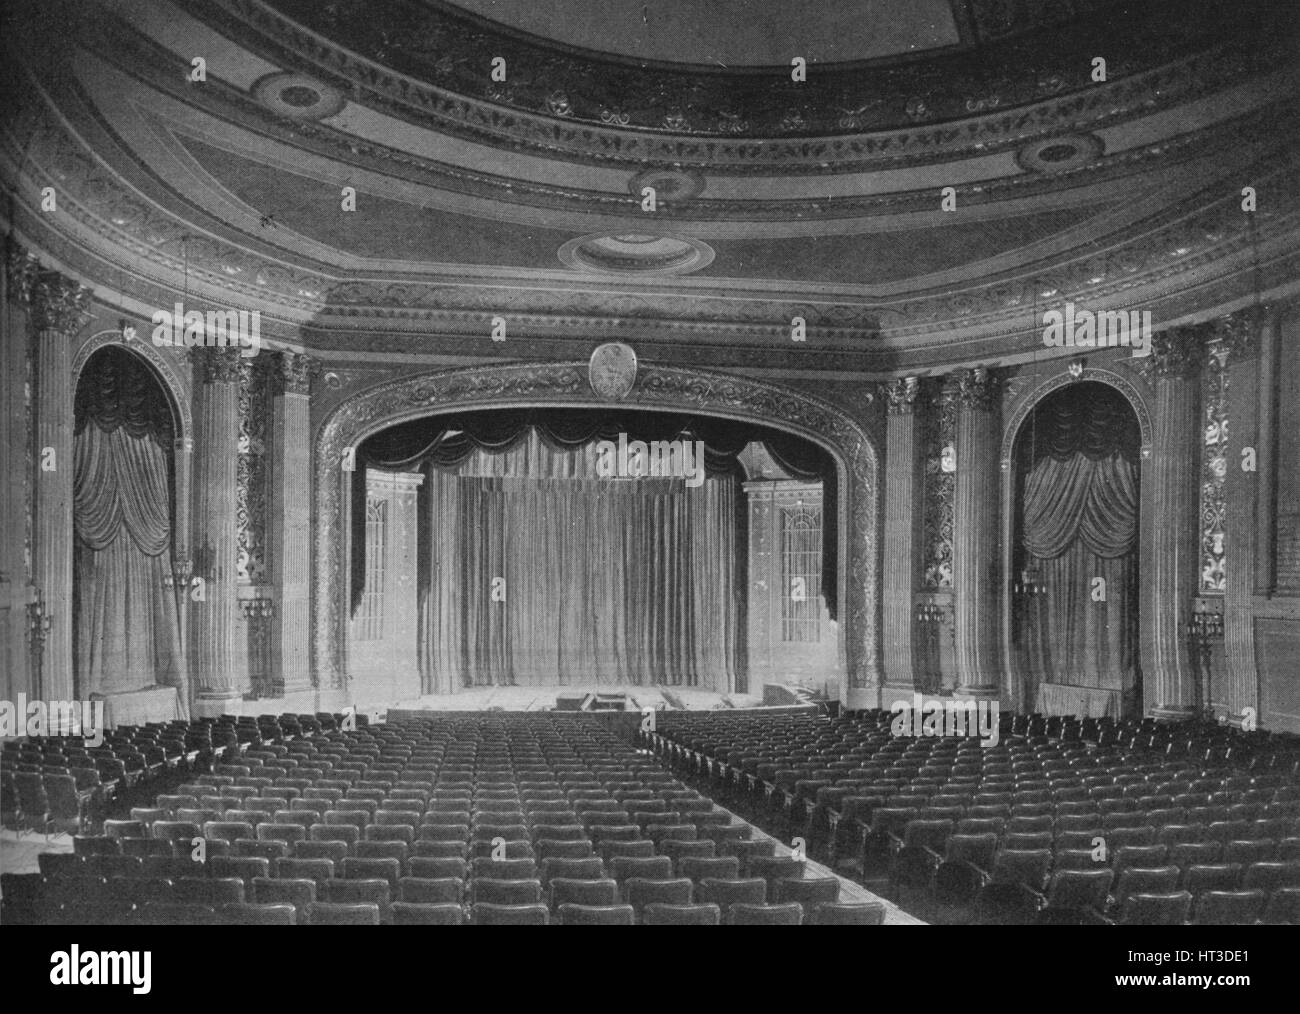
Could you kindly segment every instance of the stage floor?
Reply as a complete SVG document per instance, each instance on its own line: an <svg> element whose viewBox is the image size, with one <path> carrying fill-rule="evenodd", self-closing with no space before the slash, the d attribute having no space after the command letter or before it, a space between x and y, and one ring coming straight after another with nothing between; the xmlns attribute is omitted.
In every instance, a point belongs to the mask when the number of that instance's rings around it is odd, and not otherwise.
<svg viewBox="0 0 1300 1014"><path fill-rule="evenodd" d="M763 704L762 695L742 694L725 695L696 688L647 686L623 685L499 687L472 688L448 695L428 695L391 702L358 702L367 711L376 710L383 706L399 709L451 711L480 711L494 709L509 711L533 711L554 709L557 696L592 692L602 694L626 693L638 709L642 707L674 707L673 702L665 697L665 692L679 704L690 710L712 710L727 707L723 703L724 696L731 701L731 707L757 707Z"/></svg>

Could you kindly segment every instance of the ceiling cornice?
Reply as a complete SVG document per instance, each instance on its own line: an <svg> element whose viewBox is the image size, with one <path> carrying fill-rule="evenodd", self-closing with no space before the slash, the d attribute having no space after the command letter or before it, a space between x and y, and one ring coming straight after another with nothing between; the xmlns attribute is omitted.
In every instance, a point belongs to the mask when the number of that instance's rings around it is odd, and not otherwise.
<svg viewBox="0 0 1300 1014"><path fill-rule="evenodd" d="M625 68L627 82L610 68L579 66L570 55L553 52L513 57L510 94L494 91L487 70L506 45L482 29L466 32L459 15L444 7L345 3L289 5L307 24L291 20L265 0L198 0L188 10L278 65L320 77L357 101L433 130L484 143L581 161L699 166L731 172L850 171L855 164L898 158L931 158L938 151L1011 146L1060 129L1089 129L1174 105L1288 64L1293 54L1288 34L1273 23L1287 16L1279 8L1263 8L1248 18L1214 4L1193 16L1185 0L1163 0L1131 6L1132 12L1078 25L1079 33L1021 36L949 59L935 58L882 68L832 65L818 70L805 86L793 86L785 69L756 78L752 98L743 97L752 72L707 71L697 80L673 65ZM1091 53L1106 52L1109 76L1103 85L1091 81ZM393 11L410 20L400 31L382 26ZM607 97L580 98L585 87ZM750 101L754 113L736 111Z"/></svg>

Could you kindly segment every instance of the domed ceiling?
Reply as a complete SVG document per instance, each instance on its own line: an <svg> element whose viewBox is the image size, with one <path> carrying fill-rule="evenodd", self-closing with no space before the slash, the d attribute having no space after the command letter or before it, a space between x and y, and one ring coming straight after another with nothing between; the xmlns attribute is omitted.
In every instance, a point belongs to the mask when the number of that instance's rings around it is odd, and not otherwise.
<svg viewBox="0 0 1300 1014"><path fill-rule="evenodd" d="M532 356L569 358L618 333L649 357L769 372L870 376L893 370L1028 356L1039 304L1074 297L1117 309L1141 304L1163 321L1287 287L1300 277L1300 176L1294 11L1268 2L1049 0L823 0L808 2L649 0L220 0L14 1L7 16L1 160L8 226L133 315L171 304L177 292L263 310L264 334L329 355L519 358L521 349L489 340L491 318L505 316ZM790 320L807 321L807 344L791 347ZM1258 211L1242 213L1242 187L1258 192ZM41 210L44 187L59 192L58 213Z"/></svg>

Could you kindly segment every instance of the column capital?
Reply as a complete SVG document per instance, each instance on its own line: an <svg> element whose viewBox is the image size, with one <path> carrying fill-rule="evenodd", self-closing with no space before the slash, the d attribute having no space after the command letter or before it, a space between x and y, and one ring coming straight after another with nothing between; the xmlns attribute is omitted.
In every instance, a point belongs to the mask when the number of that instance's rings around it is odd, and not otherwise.
<svg viewBox="0 0 1300 1014"><path fill-rule="evenodd" d="M243 358L238 347L197 347L190 350L190 354L203 382L208 384L227 383L233 384L239 381L241 374L241 365Z"/></svg>
<svg viewBox="0 0 1300 1014"><path fill-rule="evenodd" d="M1212 355L1239 360L1253 357L1257 351L1259 331L1270 309L1267 305L1243 309L1233 314L1220 318L1213 322L1213 333L1209 340L1209 349Z"/></svg>
<svg viewBox="0 0 1300 1014"><path fill-rule="evenodd" d="M30 305L40 268L39 260L14 239L8 238L5 245L5 266L7 293L10 300L25 306Z"/></svg>
<svg viewBox="0 0 1300 1014"><path fill-rule="evenodd" d="M308 355L285 350L276 354L272 373L273 393L277 395L292 394L309 395L313 377L319 373L319 363Z"/></svg>
<svg viewBox="0 0 1300 1014"><path fill-rule="evenodd" d="M38 271L31 295L32 318L38 330L51 330L64 335L74 335L90 316L92 293L90 289L56 272L50 271Z"/></svg>
<svg viewBox="0 0 1300 1014"><path fill-rule="evenodd" d="M984 411L989 411L997 404L999 389L998 379L994 371L982 366L960 371L956 376L956 394L961 405L967 408Z"/></svg>
<svg viewBox="0 0 1300 1014"><path fill-rule="evenodd" d="M1192 376L1199 365L1203 347L1215 334L1214 324L1207 322L1168 329L1152 336L1150 359L1156 378L1183 379Z"/></svg>
<svg viewBox="0 0 1300 1014"><path fill-rule="evenodd" d="M880 390L886 400L888 414L892 415L913 414L918 393L920 389L920 382L918 377L910 376L895 379L880 383Z"/></svg>

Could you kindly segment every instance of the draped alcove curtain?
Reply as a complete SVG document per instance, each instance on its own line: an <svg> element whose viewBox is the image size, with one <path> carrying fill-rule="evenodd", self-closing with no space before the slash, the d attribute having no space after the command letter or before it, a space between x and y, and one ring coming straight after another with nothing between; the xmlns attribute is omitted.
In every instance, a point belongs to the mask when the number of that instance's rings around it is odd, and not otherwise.
<svg viewBox="0 0 1300 1014"><path fill-rule="evenodd" d="M1139 437L1134 413L1120 394L1104 384L1077 384L1042 402L1021 436L1022 490L1022 563L1036 567L1042 592L1025 600L1025 631L1031 681L1124 691L1133 686L1137 668L1139 485Z"/></svg>
<svg viewBox="0 0 1300 1014"><path fill-rule="evenodd" d="M744 665L745 507L738 453L760 433L744 424L665 413L536 410L437 417L394 428L364 444L358 459L368 466L424 473L420 494L420 653L424 693L443 693L481 685L662 684L731 691ZM617 441L620 433L632 440L704 440L706 480L696 489L679 479L652 477L612 481L597 474L598 440ZM829 455L788 444L781 449L807 476L834 472ZM363 531L353 531L354 609L364 580ZM364 517L364 484L355 483L353 518ZM504 579L505 602L493 601L493 578Z"/></svg>
<svg viewBox="0 0 1300 1014"><path fill-rule="evenodd" d="M166 396L146 367L128 353L107 348L89 359L76 393L74 452L74 651L78 694L113 694L161 685L182 686L181 652L176 598L164 584L170 574L172 534L172 420Z"/></svg>

